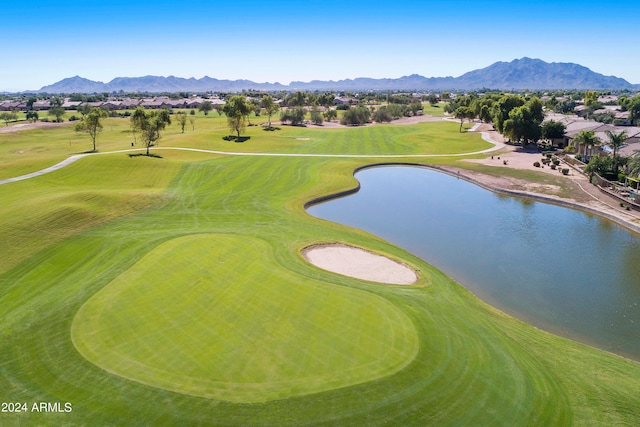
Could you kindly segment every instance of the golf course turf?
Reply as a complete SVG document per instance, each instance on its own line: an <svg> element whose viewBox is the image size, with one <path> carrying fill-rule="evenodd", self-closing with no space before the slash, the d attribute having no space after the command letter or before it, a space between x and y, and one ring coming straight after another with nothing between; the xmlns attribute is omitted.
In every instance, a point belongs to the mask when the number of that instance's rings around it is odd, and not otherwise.
<svg viewBox="0 0 640 427"><path fill-rule="evenodd" d="M161 145L229 151L377 155L381 158L258 157L157 150L162 158L130 157L122 153L90 156L44 176L0 186L0 240L3 255L0 265L0 401L9 402L70 402L73 410L65 413L0 413L0 425L9 425L440 425L637 425L640 420L640 364L540 331L485 304L441 272L407 252L365 232L313 218L303 210L309 200L357 186L352 170L370 163L388 161L384 155L439 154L480 151L488 146L477 134L459 133L457 123L429 123L407 126L384 125L352 129L283 129L275 133L249 127L249 141L239 144L224 141L223 119L199 118L196 132L182 134L172 125ZM301 249L321 242L341 242L403 261L420 275L416 285L390 286L354 279L313 267L302 258ZM97 146L103 151L127 148L126 122L112 118ZM52 132L50 152L38 152L38 163L54 164L70 154L63 128ZM0 150L0 159L10 170L12 152L31 143L29 132L11 138L12 149ZM3 169L3 178L32 172L24 161L15 162L15 174ZM436 158L420 162L455 162L455 158Z"/></svg>

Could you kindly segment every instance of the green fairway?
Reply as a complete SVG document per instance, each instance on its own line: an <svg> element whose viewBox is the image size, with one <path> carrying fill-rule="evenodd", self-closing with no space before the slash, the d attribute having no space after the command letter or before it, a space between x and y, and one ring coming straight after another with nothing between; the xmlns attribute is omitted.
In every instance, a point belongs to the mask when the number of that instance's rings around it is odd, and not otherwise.
<svg viewBox="0 0 640 427"><path fill-rule="evenodd" d="M383 155L441 154L479 151L488 145L477 134L459 133L456 123L430 123L408 126L386 125L349 129L284 128L270 133L253 126L246 132L252 138L241 144L224 141L223 119L198 117L196 131L182 134L173 124L160 145L263 153L372 154L380 158L343 158L242 156L158 150L162 158L130 157L123 153L90 156L44 176L0 186L0 286L0 400L4 402L69 402L74 409L67 413L0 413L0 425L218 425L222 426L543 425L637 425L640 421L640 364L548 334L514 319L481 302L448 276L407 252L365 232L314 218L305 213L303 205L314 198L358 186L352 171L370 163L391 161ZM313 267L299 254L303 247L320 242L342 242L401 260L421 275L413 286L387 286L346 277ZM34 164L49 166L69 155L64 129L50 130L47 155L34 155ZM123 149L130 144L126 123L114 118L113 131L107 127L98 144L101 151ZM0 163L10 159L13 151L42 143L30 138L37 133L22 132L0 143ZM6 163L5 176L18 175L32 166ZM420 161L410 157L392 160Z"/></svg>

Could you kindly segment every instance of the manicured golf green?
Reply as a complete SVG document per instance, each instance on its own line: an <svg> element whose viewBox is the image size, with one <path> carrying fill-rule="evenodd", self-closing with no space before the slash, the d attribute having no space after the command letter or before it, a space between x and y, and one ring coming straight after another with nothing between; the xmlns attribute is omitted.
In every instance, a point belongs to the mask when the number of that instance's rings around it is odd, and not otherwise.
<svg viewBox="0 0 640 427"><path fill-rule="evenodd" d="M407 316L386 300L370 293L311 280L303 280L285 270L273 269L276 261L268 244L251 236L211 234L197 234L177 238L162 244L92 297L82 308L74 320L72 335L75 345L85 357L108 371L148 384L193 395L238 402L264 401L301 395L366 382L394 373L410 362L417 352L418 342L416 332Z"/></svg>
<svg viewBox="0 0 640 427"><path fill-rule="evenodd" d="M222 140L225 129L181 133L172 126L160 145L213 149L225 146L226 151L373 154L380 158L267 157L231 156L158 150L162 158L130 157L123 153L93 156L41 177L0 186L0 242L3 254L0 275L0 400L7 402L70 402L74 410L64 413L0 413L0 425L223 425L227 426L376 425L637 425L640 420L640 364L542 332L491 308L424 261L370 234L310 217L302 206L313 198L356 186L353 169L370 163L389 161L383 155L477 151L487 146L477 135L459 133L456 123L345 129L283 129L273 133L250 127L251 139L241 145ZM401 259L421 274L416 286L387 286L349 278L313 267L299 253L303 247L323 241L342 242ZM126 148L126 123L115 122L113 134L105 129L103 151ZM50 164L65 156L58 130L52 130ZM32 142L27 131L13 142L12 150L0 152L0 162ZM440 147L428 135L443 135L450 151ZM219 119L200 118L198 123L219 123ZM454 162L452 158L432 158L427 161Z"/></svg>

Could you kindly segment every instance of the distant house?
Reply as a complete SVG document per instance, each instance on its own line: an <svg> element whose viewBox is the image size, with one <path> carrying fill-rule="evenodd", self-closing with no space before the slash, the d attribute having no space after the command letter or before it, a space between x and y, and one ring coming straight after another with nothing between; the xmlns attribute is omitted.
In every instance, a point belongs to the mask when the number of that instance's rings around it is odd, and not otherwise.
<svg viewBox="0 0 640 427"><path fill-rule="evenodd" d="M356 104L359 102L358 101L352 98L346 97L336 97L334 100L334 104L337 105L351 105Z"/></svg>
<svg viewBox="0 0 640 427"><path fill-rule="evenodd" d="M145 108L148 109L157 109L162 108L163 102L163 100L149 99L143 99L140 105Z"/></svg>
<svg viewBox="0 0 640 427"><path fill-rule="evenodd" d="M134 109L139 105L140 105L142 101L138 99L137 99L126 98L121 101L120 108L127 110L128 109Z"/></svg>
<svg viewBox="0 0 640 427"><path fill-rule="evenodd" d="M26 108L26 102L14 101L10 101L6 100L8 101L0 101L0 111L4 111L25 110Z"/></svg>
<svg viewBox="0 0 640 427"><path fill-rule="evenodd" d="M627 157L636 154L636 151L640 150L640 127L633 127L630 126L622 128L627 134L627 139L624 146L617 152L622 156Z"/></svg>
<svg viewBox="0 0 640 427"><path fill-rule="evenodd" d="M77 110L77 108L83 103L80 101L73 101L65 100L62 105L62 107L66 110Z"/></svg>
<svg viewBox="0 0 640 427"><path fill-rule="evenodd" d="M33 103L33 110L44 111L42 110L47 110L51 108L51 105L49 100L38 100Z"/></svg>
<svg viewBox="0 0 640 427"><path fill-rule="evenodd" d="M604 95L598 97L597 102L603 105L617 105L618 100L618 96L616 95Z"/></svg>
<svg viewBox="0 0 640 427"><path fill-rule="evenodd" d="M581 104L576 106L573 111L577 116L582 117L586 117L590 111L590 108L585 105Z"/></svg>
<svg viewBox="0 0 640 427"><path fill-rule="evenodd" d="M189 99L185 104L185 108L196 109L201 105L204 100L201 98L192 98L194 99Z"/></svg>
<svg viewBox="0 0 640 427"><path fill-rule="evenodd" d="M171 101L165 103L166 108L173 108L182 109L186 108L186 106L187 100L183 98L184 99L170 100Z"/></svg>

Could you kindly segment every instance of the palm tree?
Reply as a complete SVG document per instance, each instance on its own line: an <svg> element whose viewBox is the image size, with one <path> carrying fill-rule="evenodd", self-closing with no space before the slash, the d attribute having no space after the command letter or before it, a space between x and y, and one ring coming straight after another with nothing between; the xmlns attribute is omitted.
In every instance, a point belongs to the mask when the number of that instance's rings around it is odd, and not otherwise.
<svg viewBox="0 0 640 427"><path fill-rule="evenodd" d="M617 174L618 168L618 164L617 153L618 149L622 147L627 139L627 135L626 131L616 133L612 131L608 130L605 132L609 140L608 146L609 145L612 147L613 151L614 166L614 170Z"/></svg>
<svg viewBox="0 0 640 427"><path fill-rule="evenodd" d="M586 157L586 152L589 147L595 147L601 145L601 140L596 136L594 131L581 130L573 139L574 144L578 145L578 154L581 154L581 148L585 146L585 152L584 157Z"/></svg>
<svg viewBox="0 0 640 427"><path fill-rule="evenodd" d="M640 177L640 151L636 150L634 155L630 158L626 166L627 172L628 175L634 177Z"/></svg>

